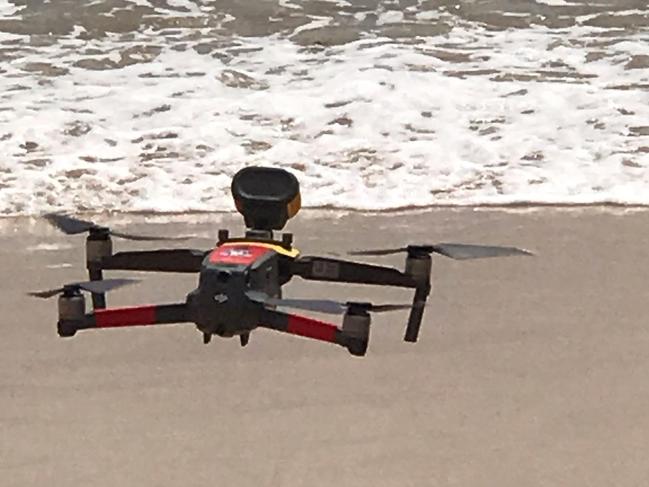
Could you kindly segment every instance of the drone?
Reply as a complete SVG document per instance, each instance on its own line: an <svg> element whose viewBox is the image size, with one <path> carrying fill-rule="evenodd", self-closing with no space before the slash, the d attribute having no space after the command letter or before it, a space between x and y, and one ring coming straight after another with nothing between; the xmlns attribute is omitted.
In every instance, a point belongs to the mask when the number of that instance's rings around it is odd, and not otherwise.
<svg viewBox="0 0 649 487"><path fill-rule="evenodd" d="M293 234L284 232L278 240L273 233L283 229L289 219L298 214L301 204L299 182L293 174L280 168L251 166L242 169L232 178L231 189L237 211L244 216L246 231L243 237L231 237L228 229L219 229L217 245L207 250L184 248L113 252L112 238L141 241L156 240L180 240L184 237L154 237L114 231L107 227L63 213L48 213L43 218L67 235L86 234L85 257L89 280L65 285L60 288L29 293L38 298L50 298L58 295L58 336L72 338L79 330L190 323L202 333L204 344L209 343L214 335L225 338L238 336L241 346L246 346L254 329L264 328L339 345L355 356L365 356L368 348L372 313L405 310L410 311L403 341L416 343L431 287L431 255L438 254L458 260L533 254L521 248L451 243L406 246L388 249L354 251L350 255L375 256L405 253L405 267L403 271L390 267L328 257L304 256L293 245ZM104 279L104 272L111 270L199 274L197 287L187 294L183 302L112 308L106 307L106 292L137 282L133 279ZM405 304L375 304L368 302L345 302L322 299L283 299L281 288L295 276L307 280L397 287L415 290L412 302ZM286 311L287 308L342 316L342 326ZM91 293L92 309L87 311L83 291Z"/></svg>

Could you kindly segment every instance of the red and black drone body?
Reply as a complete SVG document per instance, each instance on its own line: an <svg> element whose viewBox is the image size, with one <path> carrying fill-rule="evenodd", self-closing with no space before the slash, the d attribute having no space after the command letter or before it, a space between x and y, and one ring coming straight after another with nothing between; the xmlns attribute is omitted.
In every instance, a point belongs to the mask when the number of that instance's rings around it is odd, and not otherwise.
<svg viewBox="0 0 649 487"><path fill-rule="evenodd" d="M68 338L85 329L186 323L194 324L202 333L204 343L209 343L213 335L224 337L239 336L242 347L247 344L252 331L260 327L341 345L354 355L363 356L367 351L371 318L369 313L407 309L409 314L404 340L416 343L430 289L431 253L437 253L456 259L465 259L532 254L519 248L458 244L412 245L400 248L354 252L355 255L386 255L399 252L406 253L405 270L326 257L303 256L292 246L292 234L284 233L279 241L274 238L273 231L281 229L300 209L299 181L290 173L278 168L247 167L234 176L231 188L237 209L244 217L247 230L244 237L230 238L228 230L219 230L217 247L209 250L175 248L147 251L112 252L111 236L135 240L175 240L116 232L106 227L62 214L47 214L48 221L67 234L88 233L86 240L86 266L91 280L69 284L54 290L30 293L34 296L46 298L58 295L58 334ZM124 270L199 274L198 286L179 303L113 308L106 308L105 293L110 290L134 282L130 279L103 279L104 270ZM311 280L402 287L414 289L413 303L376 305L366 302L341 302L313 299L282 299L282 286L296 276ZM294 308L343 316L341 327L315 319L278 310L278 308ZM92 294L92 310L87 312L82 290Z"/></svg>

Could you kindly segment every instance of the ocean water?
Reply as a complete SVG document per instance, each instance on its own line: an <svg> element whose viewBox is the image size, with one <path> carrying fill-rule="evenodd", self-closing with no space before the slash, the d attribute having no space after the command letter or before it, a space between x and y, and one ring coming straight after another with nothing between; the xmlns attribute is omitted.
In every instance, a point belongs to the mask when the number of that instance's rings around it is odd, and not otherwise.
<svg viewBox="0 0 649 487"><path fill-rule="evenodd" d="M293 171L301 182L304 206L374 210L441 205L618 203L624 205L649 205L649 7L646 0L395 0L218 0L0 0L0 215L36 215L46 211L135 211L170 212L232 210L229 185L234 172L247 165L274 165Z"/></svg>

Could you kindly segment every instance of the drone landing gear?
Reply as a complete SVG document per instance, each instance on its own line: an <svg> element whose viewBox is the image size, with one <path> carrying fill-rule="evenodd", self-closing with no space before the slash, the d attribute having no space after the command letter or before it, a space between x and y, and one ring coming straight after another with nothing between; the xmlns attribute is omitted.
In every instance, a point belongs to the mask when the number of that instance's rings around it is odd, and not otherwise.
<svg viewBox="0 0 649 487"><path fill-rule="evenodd" d="M415 306L418 304L425 303L431 291L430 277L432 265L431 256L424 250L413 248L413 250L409 250L406 260L405 273L412 277L417 284L413 301L413 307L410 313L406 330L404 337L404 341L413 343L417 342L419 332L424 312L424 306Z"/></svg>
<svg viewBox="0 0 649 487"><path fill-rule="evenodd" d="M102 259L108 257L112 254L112 243L108 228L99 227L90 229L89 234L86 239L86 264L88 271L90 281L99 281L103 280L103 274L101 266ZM92 299L93 309L106 309L105 293L92 293Z"/></svg>
<svg viewBox="0 0 649 487"><path fill-rule="evenodd" d="M250 336L250 332L246 332L239 335L239 338L241 346L244 347L249 343ZM212 338L212 334L210 333L205 333L205 332L201 335L203 335L203 342L204 344L208 344L211 342Z"/></svg>
<svg viewBox="0 0 649 487"><path fill-rule="evenodd" d="M346 316L344 329L339 329L336 325L302 316L266 309L260 326L282 332L331 343L344 347L354 356L364 356L367 350L369 334L369 316L366 312Z"/></svg>
<svg viewBox="0 0 649 487"><path fill-rule="evenodd" d="M185 303L172 304L139 306L96 310L91 313L84 313L84 297L76 290L70 291L66 289L59 299L59 309L58 332L61 337L70 337L80 330L102 328L106 328L190 323L188 317Z"/></svg>

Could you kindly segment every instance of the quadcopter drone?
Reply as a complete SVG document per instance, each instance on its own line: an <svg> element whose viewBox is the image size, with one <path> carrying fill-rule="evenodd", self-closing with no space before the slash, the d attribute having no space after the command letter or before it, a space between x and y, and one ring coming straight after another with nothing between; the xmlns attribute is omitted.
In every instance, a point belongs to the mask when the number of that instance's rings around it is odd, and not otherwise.
<svg viewBox="0 0 649 487"><path fill-rule="evenodd" d="M239 171L232 180L231 189L237 210L243 215L247 231L243 237L231 237L226 229L219 230L217 246L208 250L177 248L112 253L112 237L136 240L179 240L179 237L165 238L151 237L113 231L107 227L59 213L46 214L45 219L68 235L86 233L86 265L90 280L66 285L60 288L31 293L35 297L48 298L58 295L58 335L71 338L77 331L86 329L186 323L194 324L203 335L203 343L209 343L213 335L224 337L238 336L242 346L247 345L252 331L260 327L340 345L356 356L365 356L368 347L371 313L399 310L410 310L404 338L405 342L416 342L430 290L431 254L435 253L456 259L468 259L532 254L519 248L445 243L430 245L410 245L399 248L350 252L354 255L379 256L402 252L406 254L405 270L326 257L302 256L292 243L293 235L285 232L278 241L273 232L281 229L301 209L299 183L293 174L281 169L266 167L248 167ZM129 307L106 308L105 292L137 281L130 279L104 279L103 273L108 270L123 270L198 274L198 286L188 294L183 302ZM342 302L314 299L282 299L282 286L296 276L309 280L401 287L414 289L412 304L374 304L366 302ZM343 315L341 327L308 317L281 311L277 308L291 308L323 313ZM85 298L81 291L91 292L92 310L86 313Z"/></svg>

